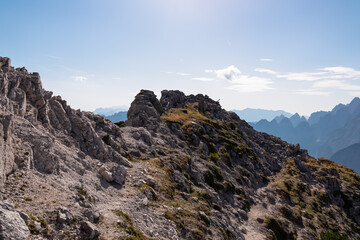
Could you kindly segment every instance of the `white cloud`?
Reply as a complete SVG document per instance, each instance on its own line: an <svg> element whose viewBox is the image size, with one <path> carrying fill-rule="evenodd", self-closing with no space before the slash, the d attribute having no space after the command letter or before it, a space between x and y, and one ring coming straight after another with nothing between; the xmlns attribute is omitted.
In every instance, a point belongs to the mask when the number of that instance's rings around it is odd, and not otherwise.
<svg viewBox="0 0 360 240"><path fill-rule="evenodd" d="M206 70L205 72L209 73L213 73L216 74L217 78L228 81L231 85L225 88L228 89L235 90L241 92L261 92L267 90L274 89L268 85L272 84L272 82L267 78L257 77L259 76L253 76L243 75L239 69L233 65L231 65L226 68L218 70Z"/></svg>
<svg viewBox="0 0 360 240"><path fill-rule="evenodd" d="M324 70L337 75L340 78L360 78L360 71L358 71L352 68L346 67L339 66L335 67L327 67L319 70Z"/></svg>
<svg viewBox="0 0 360 240"><path fill-rule="evenodd" d="M181 76L190 76L191 74L180 72L169 72L171 71L167 72L167 74L173 74Z"/></svg>
<svg viewBox="0 0 360 240"><path fill-rule="evenodd" d="M204 82L209 81L213 81L216 79L212 78L200 77L196 77L191 79L194 79L192 80L201 81L206 81Z"/></svg>
<svg viewBox="0 0 360 240"><path fill-rule="evenodd" d="M313 86L315 88L335 88L345 90L360 91L360 85L355 85L351 84L346 81L342 80L343 81L337 80L322 80L324 81L319 81L314 83Z"/></svg>
<svg viewBox="0 0 360 240"><path fill-rule="evenodd" d="M176 75L183 76L187 76L191 75L191 74L179 72L175 73Z"/></svg>
<svg viewBox="0 0 360 240"><path fill-rule="evenodd" d="M205 72L209 73L211 72L215 73L217 77L224 80L233 81L233 79L235 79L239 76L241 75L241 71L233 65L230 66L224 69L216 70L206 70Z"/></svg>
<svg viewBox="0 0 360 240"><path fill-rule="evenodd" d="M75 76L72 78L76 81L81 82L85 82L87 79L87 77L83 76Z"/></svg>
<svg viewBox="0 0 360 240"><path fill-rule="evenodd" d="M288 80L301 81L317 81L333 79L351 79L355 80L356 79L360 79L360 71L358 71L352 68L346 67L336 66L338 67L328 67L317 69L320 71L312 72L303 72L279 74L276 76L279 78L284 78Z"/></svg>
<svg viewBox="0 0 360 240"><path fill-rule="evenodd" d="M264 62L268 62L273 61L273 59L267 58L260 58L260 61Z"/></svg>
<svg viewBox="0 0 360 240"><path fill-rule="evenodd" d="M279 73L270 69L260 68L256 68L255 70L256 72L265 73L273 75L277 75Z"/></svg>
<svg viewBox="0 0 360 240"><path fill-rule="evenodd" d="M331 92L325 91L320 91L313 89L300 89L295 92L298 94L304 95L321 96L328 96L332 93Z"/></svg>
<svg viewBox="0 0 360 240"><path fill-rule="evenodd" d="M327 74L326 72L298 72L300 73L296 73L278 74L277 77L280 78L284 78L288 80L301 81L314 81L321 80L326 78Z"/></svg>

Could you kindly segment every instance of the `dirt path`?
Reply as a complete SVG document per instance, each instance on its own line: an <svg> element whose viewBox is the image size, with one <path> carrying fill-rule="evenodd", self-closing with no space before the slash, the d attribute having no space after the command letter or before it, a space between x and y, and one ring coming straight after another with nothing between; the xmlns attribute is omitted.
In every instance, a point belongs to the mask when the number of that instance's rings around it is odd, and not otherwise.
<svg viewBox="0 0 360 240"><path fill-rule="evenodd" d="M253 205L248 213L248 219L244 227L246 229L245 240L265 240L267 232L264 225L265 217L267 215L271 215L276 206L269 203L268 198L267 187L257 189L256 194L256 199L259 199L257 203Z"/></svg>

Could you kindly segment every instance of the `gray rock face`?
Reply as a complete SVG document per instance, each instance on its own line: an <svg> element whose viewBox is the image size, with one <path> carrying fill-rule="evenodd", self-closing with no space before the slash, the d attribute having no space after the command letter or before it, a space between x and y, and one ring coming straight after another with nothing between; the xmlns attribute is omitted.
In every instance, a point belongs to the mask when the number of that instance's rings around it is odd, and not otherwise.
<svg viewBox="0 0 360 240"><path fill-rule="evenodd" d="M116 166L111 169L111 170L113 178L114 181L119 184L122 185L124 184L127 173L126 169L124 167L120 166Z"/></svg>
<svg viewBox="0 0 360 240"><path fill-rule="evenodd" d="M101 215L99 211L97 209L91 208L89 208L85 210L84 215L87 217L89 221L93 223L97 223L98 222Z"/></svg>
<svg viewBox="0 0 360 240"><path fill-rule="evenodd" d="M17 212L12 204L6 201L0 201L0 239L22 240L27 239L30 233L24 221L21 217L19 213Z"/></svg>
<svg viewBox="0 0 360 240"><path fill-rule="evenodd" d="M59 173L62 164L70 154L59 145L58 138L62 139L62 144L68 147L75 148L82 152L81 156L88 155L103 162L116 162L129 168L133 165L124 157L127 146L119 131L119 127L113 124L108 120L100 116L90 113L72 109L58 96L52 96L52 92L43 90L39 73L28 73L25 68L14 69L10 64L10 59L0 57L0 151L0 187L8 174L17 169L29 169L33 167L43 173ZM154 106L160 110L161 104L154 102ZM149 98L151 102L157 98Z"/></svg>
<svg viewBox="0 0 360 240"><path fill-rule="evenodd" d="M162 106L156 96L152 91L146 90L141 90L139 94L135 98L135 99L132 103L127 115L128 120L126 122L127 125L135 127L144 127L150 130L156 130L159 124L160 120L160 116L164 111Z"/></svg>
<svg viewBox="0 0 360 240"><path fill-rule="evenodd" d="M94 225L88 221L85 221L81 223L81 228L85 233L88 239L96 239L100 234L99 230L97 229L95 225Z"/></svg>
<svg viewBox="0 0 360 240"><path fill-rule="evenodd" d="M4 72L8 72L11 68L11 61L10 59L5 57L6 58L0 58L0 69Z"/></svg>
<svg viewBox="0 0 360 240"><path fill-rule="evenodd" d="M73 217L69 210L65 208L60 208L58 211L57 222L61 224L70 224L72 222L73 218Z"/></svg>
<svg viewBox="0 0 360 240"><path fill-rule="evenodd" d="M184 93L177 90L173 91L173 90L164 90L160 93L162 94L160 101L161 104L165 110L167 110L171 108L183 108L186 101L186 97Z"/></svg>

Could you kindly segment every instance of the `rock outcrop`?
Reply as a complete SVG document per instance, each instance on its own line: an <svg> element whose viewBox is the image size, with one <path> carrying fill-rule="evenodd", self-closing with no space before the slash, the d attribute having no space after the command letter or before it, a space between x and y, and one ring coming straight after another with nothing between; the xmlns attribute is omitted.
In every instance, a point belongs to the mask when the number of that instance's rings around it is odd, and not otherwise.
<svg viewBox="0 0 360 240"><path fill-rule="evenodd" d="M127 115L128 120L126 121L129 126L138 127L145 127L150 130L155 130L159 125L160 120L160 116L164 111L164 110L156 96L152 91L145 90L141 90L139 94L135 98L131 105Z"/></svg>
<svg viewBox="0 0 360 240"><path fill-rule="evenodd" d="M73 109L65 101L42 88L39 74L27 72L25 68L12 68L9 58L0 58L0 183L1 197L12 202L0 202L0 224L4 238L29 239L202 239L315 239L324 233L340 232L355 240L360 237L360 177L351 170L325 159L314 159L298 146L287 143L278 138L256 131L234 113L222 109L219 103L201 94L187 96L179 91L163 91L159 101L152 91L141 90L131 105L125 125L117 125L98 115ZM19 229L11 230L16 225Z"/></svg>
<svg viewBox="0 0 360 240"><path fill-rule="evenodd" d="M30 232L24 221L21 217L19 213L17 212L12 204L6 201L0 201L0 239L5 239L20 240L27 239L30 234Z"/></svg>

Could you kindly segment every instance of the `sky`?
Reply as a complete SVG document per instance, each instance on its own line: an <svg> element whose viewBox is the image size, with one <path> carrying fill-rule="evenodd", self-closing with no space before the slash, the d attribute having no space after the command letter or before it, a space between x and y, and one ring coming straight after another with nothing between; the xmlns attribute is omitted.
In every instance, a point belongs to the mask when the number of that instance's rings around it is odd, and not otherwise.
<svg viewBox="0 0 360 240"><path fill-rule="evenodd" d="M44 88L65 99L73 108L91 111L99 107L130 105L137 93L142 89L153 90L160 98L162 89L180 90L188 94L205 94L220 102L225 109L259 108L285 111L307 115L318 110L330 110L339 103L348 103L360 93L360 0L180 0L61 0L56 1L42 0L0 0L0 56L11 58L13 67L25 67L31 72L39 72Z"/></svg>

